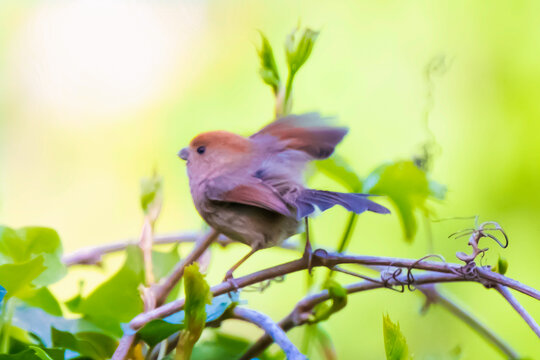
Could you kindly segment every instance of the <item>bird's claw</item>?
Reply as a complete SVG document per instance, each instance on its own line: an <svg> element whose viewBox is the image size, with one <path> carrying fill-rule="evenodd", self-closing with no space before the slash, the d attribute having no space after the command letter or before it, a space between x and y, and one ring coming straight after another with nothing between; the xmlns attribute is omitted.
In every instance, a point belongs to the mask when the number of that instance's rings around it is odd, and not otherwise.
<svg viewBox="0 0 540 360"><path fill-rule="evenodd" d="M227 282L228 283L233 287L235 292L239 290L240 288L238 284L235 280L233 276L233 272L232 271L228 271L225 276L223 280L223 282Z"/></svg>
<svg viewBox="0 0 540 360"><path fill-rule="evenodd" d="M307 269L309 274L312 275L312 271L313 253L311 246L306 246L305 250L303 254L303 258L307 260Z"/></svg>

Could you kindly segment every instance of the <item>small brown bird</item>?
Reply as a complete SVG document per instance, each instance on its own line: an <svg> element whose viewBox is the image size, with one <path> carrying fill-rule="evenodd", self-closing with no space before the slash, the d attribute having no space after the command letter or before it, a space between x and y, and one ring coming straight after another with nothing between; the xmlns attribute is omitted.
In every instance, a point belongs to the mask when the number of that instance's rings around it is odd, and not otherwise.
<svg viewBox="0 0 540 360"><path fill-rule="evenodd" d="M251 251L228 271L225 279L231 279L233 271L257 250L278 245L301 230L301 219L313 214L317 210L324 211L337 204L358 214L367 210L378 213L389 213L388 209L368 199L366 194L343 193L308 189L304 187L303 170L309 161L328 158L349 129L330 125L329 120L321 117L317 114L312 113L296 116L292 115L276 120L248 138L225 131L206 132L195 137L188 146L178 153L179 157L187 161L187 169L192 197L197 211L212 228L232 239L251 246Z"/></svg>

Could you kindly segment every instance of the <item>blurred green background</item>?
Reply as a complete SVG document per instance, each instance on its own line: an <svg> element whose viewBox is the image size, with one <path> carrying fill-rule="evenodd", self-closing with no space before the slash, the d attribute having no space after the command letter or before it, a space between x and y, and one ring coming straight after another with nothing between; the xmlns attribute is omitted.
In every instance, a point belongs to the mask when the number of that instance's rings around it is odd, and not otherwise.
<svg viewBox="0 0 540 360"><path fill-rule="evenodd" d="M502 252L510 264L507 275L539 289L540 220L540 45L539 1L169 1L33 1L3 0L0 4L0 222L8 226L43 225L57 229L67 251L139 235L142 217L139 205L139 179L155 169L164 177L164 205L157 229L159 233L202 228L202 221L191 203L185 166L175 155L196 133L217 128L249 134L272 119L274 102L270 89L259 80L256 48L260 42L257 30L264 31L274 45L279 65L284 65L281 43L297 22L322 31L309 62L297 75L293 112L317 111L337 117L352 130L338 150L363 177L384 161L411 158L429 137L423 118L430 101L424 68L433 59L443 55L450 65L445 73L433 76L429 125L440 147L431 176L448 187L447 200L432 205L439 218L479 215L481 220L497 220L510 235L510 247L503 252L490 243L489 264ZM437 358L459 345L466 359L494 359L502 357L459 320L435 305L424 317L418 313L424 298L419 294L379 290L351 296L350 305L324 325L332 336L340 359L383 359L382 314L387 312L401 327L417 359ZM540 341L497 292L472 283L444 286L521 353L534 358L540 353ZM423 225L413 244L404 243L397 216L361 215L350 249L354 253L418 258L429 252L429 242ZM288 313L294 302L305 294L305 274L297 274L261 293L246 293L250 306L265 311L276 320ZM466 251L466 240L448 240L448 234L472 225L473 219L431 224L434 251L453 261L455 251ZM332 209L312 222L316 245L335 247L347 217L342 209ZM79 278L101 279L119 265L121 257L113 257L104 269L76 269L54 290L64 300L76 293ZM214 251L208 278L213 285L247 248L241 244ZM292 253L272 248L256 255L239 270L238 275L296 257ZM227 330L253 338L261 334L251 327L232 322L224 324ZM341 186L317 174L309 184L314 187L339 190ZM516 294L535 318L540 319L540 303ZM300 343L301 331L291 332L292 338ZM354 281L338 275L342 282Z"/></svg>

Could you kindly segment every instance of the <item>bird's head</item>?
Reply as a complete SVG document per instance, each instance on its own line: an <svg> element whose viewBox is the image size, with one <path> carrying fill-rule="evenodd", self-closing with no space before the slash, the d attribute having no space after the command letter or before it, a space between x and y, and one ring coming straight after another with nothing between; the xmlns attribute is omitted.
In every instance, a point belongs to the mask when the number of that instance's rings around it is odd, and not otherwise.
<svg viewBox="0 0 540 360"><path fill-rule="evenodd" d="M193 139L188 146L179 151L178 156L187 162L188 175L190 179L200 181L206 178L220 175L248 164L252 150L252 145L249 139L236 134L224 131L213 131L200 134Z"/></svg>

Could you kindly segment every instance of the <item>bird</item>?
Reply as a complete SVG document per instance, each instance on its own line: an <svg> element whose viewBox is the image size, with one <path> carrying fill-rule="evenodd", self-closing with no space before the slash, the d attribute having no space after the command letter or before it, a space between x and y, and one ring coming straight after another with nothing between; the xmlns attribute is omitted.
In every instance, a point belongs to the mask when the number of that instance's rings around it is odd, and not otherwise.
<svg viewBox="0 0 540 360"><path fill-rule="evenodd" d="M233 280L233 272L254 253L262 249L280 245L283 241L307 228L307 218L337 205L357 214L367 211L383 214L390 212L387 208L369 199L367 194L334 192L307 188L304 183L304 171L309 161L326 159L332 155L336 147L348 132L348 128L335 126L331 118L323 117L316 112L297 115L288 115L277 119L249 137L222 130L205 132L194 137L189 144L178 152L179 157L185 160L191 195L196 209L206 223L215 230L231 239L249 245L252 249L227 272L224 280ZM307 237L305 254L312 251Z"/></svg>

